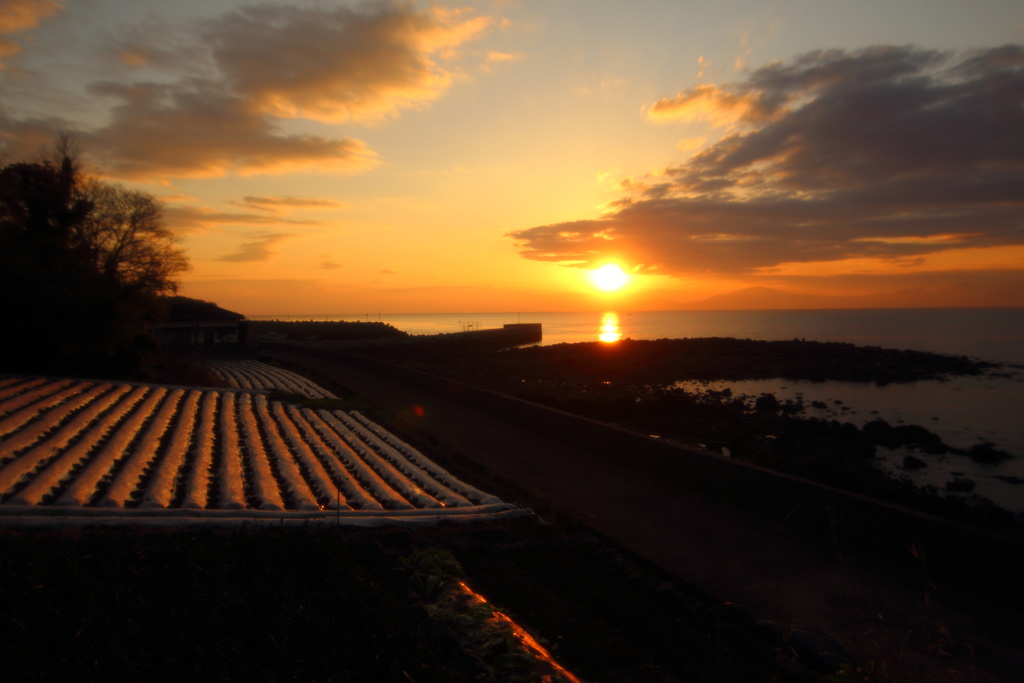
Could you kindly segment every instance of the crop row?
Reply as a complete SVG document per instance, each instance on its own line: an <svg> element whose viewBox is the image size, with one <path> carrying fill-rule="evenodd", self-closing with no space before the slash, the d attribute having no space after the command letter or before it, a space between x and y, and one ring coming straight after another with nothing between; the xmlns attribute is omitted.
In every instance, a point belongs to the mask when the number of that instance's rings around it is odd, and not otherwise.
<svg viewBox="0 0 1024 683"><path fill-rule="evenodd" d="M311 408L270 400L262 393L230 389L202 389L64 379L0 377L0 509L28 506L66 510L288 511L355 516L490 511L509 505L453 477L421 452L361 414Z"/></svg>
<svg viewBox="0 0 1024 683"><path fill-rule="evenodd" d="M254 360L229 361L225 360L212 360L205 363L207 367L231 386L241 389L264 390L274 389L310 398L336 398L333 394L301 375Z"/></svg>

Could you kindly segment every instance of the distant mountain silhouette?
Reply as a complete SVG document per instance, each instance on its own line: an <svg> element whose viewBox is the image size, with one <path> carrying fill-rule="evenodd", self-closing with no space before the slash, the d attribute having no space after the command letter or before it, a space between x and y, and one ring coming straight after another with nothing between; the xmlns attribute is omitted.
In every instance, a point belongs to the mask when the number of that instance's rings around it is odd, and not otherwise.
<svg viewBox="0 0 1024 683"><path fill-rule="evenodd" d="M792 293L768 287L756 286L686 304L683 308L697 310L748 310L771 309L835 309L858 308L902 308L985 305L971 292L952 290L940 293L916 289L908 289L868 295L850 296L832 296ZM998 303L994 301L986 305L1021 305L1010 303Z"/></svg>

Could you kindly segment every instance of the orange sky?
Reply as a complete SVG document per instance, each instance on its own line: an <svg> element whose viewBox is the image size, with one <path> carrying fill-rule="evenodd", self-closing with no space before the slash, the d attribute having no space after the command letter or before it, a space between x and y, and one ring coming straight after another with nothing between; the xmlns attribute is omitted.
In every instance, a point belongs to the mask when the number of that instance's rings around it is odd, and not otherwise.
<svg viewBox="0 0 1024 683"><path fill-rule="evenodd" d="M458 3L247 3L236 0L118 1L1 0L0 13L0 141L7 159L34 156L62 130L72 132L96 173L160 196L192 262L180 292L251 315L682 308L753 286L813 296L845 297L848 305L1024 305L1024 6L1016 0L909 0L905 2L650 2L626 3L494 1ZM620 291L603 292L586 275L607 262L620 264L632 277Z"/></svg>

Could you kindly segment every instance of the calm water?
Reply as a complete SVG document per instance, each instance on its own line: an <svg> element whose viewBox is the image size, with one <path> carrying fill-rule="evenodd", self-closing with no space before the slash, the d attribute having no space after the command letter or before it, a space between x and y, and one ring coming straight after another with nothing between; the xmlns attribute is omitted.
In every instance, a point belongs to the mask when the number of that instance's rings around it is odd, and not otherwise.
<svg viewBox="0 0 1024 683"><path fill-rule="evenodd" d="M1024 309L887 309L877 310L759 311L709 311L415 314L395 315L338 315L328 319L380 320L412 334L437 334L498 327L510 323L543 323L543 345L600 340L717 337L781 340L797 338L946 353L1024 365ZM954 477L967 476L976 482L975 494L990 498L999 505L1024 516L1024 484L1010 484L1004 477L1024 477L1024 371L1014 368L1012 377L972 377L884 386L844 382L804 382L769 380L704 384L689 383L692 390L730 386L735 394L753 398L768 391L781 400L800 397L808 406L813 401L825 402L827 409L808 409L808 415L852 422L861 426L872 419L884 419L892 424L919 424L937 433L951 446L966 448L978 443L991 443L1015 457L997 465L980 465L961 455L925 456L930 466L918 472L904 472L900 466L904 452L878 449L883 465L896 473L911 476L916 483L933 485L941 490Z"/></svg>
<svg viewBox="0 0 1024 683"><path fill-rule="evenodd" d="M412 334L434 334L500 327L510 323L543 323L544 344L570 343L616 337L638 339L705 337L715 336L770 340L802 338L819 341L840 341L858 344L966 355L991 360L1024 363L1024 308L1004 309L896 309L785 311L692 311L519 313L359 314L325 316L314 319L383 321Z"/></svg>
<svg viewBox="0 0 1024 683"><path fill-rule="evenodd" d="M591 339L600 334L601 322L618 326L622 336L637 339L700 337L715 336L772 340L801 338L818 341L839 341L859 344L969 355L994 360L1024 362L1024 309L913 309L903 310L747 311L652 312L596 315L580 321L575 315L564 322L545 325L545 343L580 340L589 333Z"/></svg>

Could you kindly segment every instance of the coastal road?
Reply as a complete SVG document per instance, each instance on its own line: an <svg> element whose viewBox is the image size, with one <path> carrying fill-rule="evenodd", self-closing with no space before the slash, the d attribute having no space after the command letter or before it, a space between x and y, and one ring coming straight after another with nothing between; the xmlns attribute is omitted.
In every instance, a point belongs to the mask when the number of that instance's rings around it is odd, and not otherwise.
<svg viewBox="0 0 1024 683"><path fill-rule="evenodd" d="M737 603L782 626L824 632L864 659L896 662L908 674L926 675L940 671L962 671L966 680L1012 680L1024 670L1024 650L1011 632L1000 638L996 624L1021 624L1019 613L975 596L937 591L929 582L926 557L918 569L896 568L877 558L854 556L827 539L811 538L779 521L767 519L702 493L687 481L687 472L660 464L655 469L624 452L613 456L572 445L571 439L556 439L358 366L276 352L270 356L316 380L342 387L376 405L399 432L443 443L446 450L465 459L464 467L452 469L475 486L530 507L549 520L566 514L679 579L723 602ZM975 653L970 657L948 657L953 649Z"/></svg>

